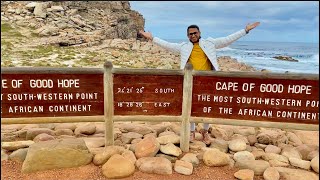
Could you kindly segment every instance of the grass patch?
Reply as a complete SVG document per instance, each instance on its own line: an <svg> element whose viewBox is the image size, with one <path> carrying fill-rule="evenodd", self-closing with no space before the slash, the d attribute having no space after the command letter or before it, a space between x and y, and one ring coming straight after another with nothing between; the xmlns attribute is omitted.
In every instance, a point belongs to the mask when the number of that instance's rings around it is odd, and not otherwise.
<svg viewBox="0 0 320 180"><path fill-rule="evenodd" d="M11 28L13 27L6 23L2 24L1 25L1 33L9 32L10 31L15 29L13 28Z"/></svg>

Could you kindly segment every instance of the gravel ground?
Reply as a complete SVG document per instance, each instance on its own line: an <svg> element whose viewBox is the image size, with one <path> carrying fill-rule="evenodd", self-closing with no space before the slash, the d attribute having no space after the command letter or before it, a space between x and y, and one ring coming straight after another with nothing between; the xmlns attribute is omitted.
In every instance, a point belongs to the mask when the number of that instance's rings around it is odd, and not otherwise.
<svg viewBox="0 0 320 180"><path fill-rule="evenodd" d="M21 173L22 162L10 161L1 161L1 180L107 180L107 178L103 175L101 171L101 167L96 166L92 163L88 165L80 167L74 168L58 169L52 170L42 171L26 174ZM193 174L189 176L182 175L175 172L170 175L162 175L143 173L138 170L131 176L127 178L123 178L123 180L156 180L160 179L171 180L219 180L236 180L233 174L239 169L234 168L232 169L228 167L206 167L203 163L194 169ZM263 180L263 176L255 176L253 180Z"/></svg>

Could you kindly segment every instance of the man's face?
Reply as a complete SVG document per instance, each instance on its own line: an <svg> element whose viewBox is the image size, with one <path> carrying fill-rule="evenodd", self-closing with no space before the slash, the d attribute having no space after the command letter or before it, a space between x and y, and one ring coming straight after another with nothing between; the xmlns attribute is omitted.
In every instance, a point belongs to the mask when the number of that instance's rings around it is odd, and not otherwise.
<svg viewBox="0 0 320 180"><path fill-rule="evenodd" d="M191 28L188 30L188 34L187 35L189 39L192 43L195 43L199 41L200 37L200 31L196 28Z"/></svg>

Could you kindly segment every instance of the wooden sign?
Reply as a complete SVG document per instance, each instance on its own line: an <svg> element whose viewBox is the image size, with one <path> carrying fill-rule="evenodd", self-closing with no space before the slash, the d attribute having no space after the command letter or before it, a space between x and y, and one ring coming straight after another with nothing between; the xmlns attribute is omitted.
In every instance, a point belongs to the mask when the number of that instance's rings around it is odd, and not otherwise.
<svg viewBox="0 0 320 180"><path fill-rule="evenodd" d="M114 100L114 115L181 115L182 109L183 80L183 76L163 75L145 75L123 74L114 74L113 80L114 88L113 86Z"/></svg>
<svg viewBox="0 0 320 180"><path fill-rule="evenodd" d="M104 98L103 93L103 74L71 74L43 73L35 71L36 72L23 74L19 73L1 74L1 118L34 117L47 117L70 116L81 116L104 115L104 106L103 102Z"/></svg>
<svg viewBox="0 0 320 180"><path fill-rule="evenodd" d="M319 124L319 80L289 79L257 77L233 77L211 76L193 76L192 114L190 115L197 117L226 118L231 119L263 121L282 122L312 124Z"/></svg>

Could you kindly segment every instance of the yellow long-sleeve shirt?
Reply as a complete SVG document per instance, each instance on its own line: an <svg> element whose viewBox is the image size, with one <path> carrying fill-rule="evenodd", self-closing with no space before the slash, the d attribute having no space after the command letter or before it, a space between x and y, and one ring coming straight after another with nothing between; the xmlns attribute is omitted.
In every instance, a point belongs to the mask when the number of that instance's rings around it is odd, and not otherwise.
<svg viewBox="0 0 320 180"><path fill-rule="evenodd" d="M196 70L212 70L211 64L209 60L199 45L199 43L194 43L194 45L191 54L189 58L189 62L193 65L193 69Z"/></svg>

